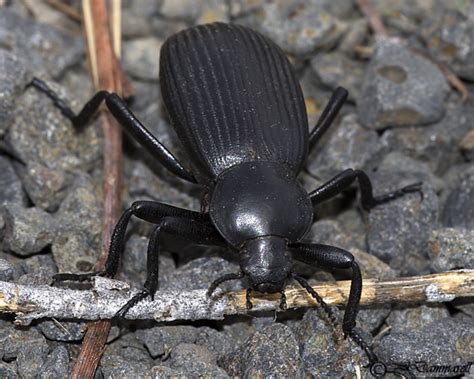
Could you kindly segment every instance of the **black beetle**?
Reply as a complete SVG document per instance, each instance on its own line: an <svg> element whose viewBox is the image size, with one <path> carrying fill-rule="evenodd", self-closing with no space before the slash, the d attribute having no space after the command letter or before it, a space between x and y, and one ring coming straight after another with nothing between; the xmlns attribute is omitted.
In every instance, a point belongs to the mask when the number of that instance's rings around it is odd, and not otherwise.
<svg viewBox="0 0 474 379"><path fill-rule="evenodd" d="M297 176L305 163L310 146L317 142L333 121L348 95L345 89L337 88L316 125L309 134L303 94L290 63L280 48L259 33L239 25L215 23L190 28L170 37L161 48L160 69L160 82L163 99L173 125L190 159L187 170L137 119L118 95L104 91L98 92L76 116L43 81L34 79L31 85L47 94L76 127L81 127L88 122L103 100L124 129L170 171L180 178L201 185L208 196L208 211L196 212L157 202L137 201L123 213L113 232L107 264L104 272L85 274L58 274L57 280L83 280L97 274L111 276L117 272L120 258L124 248L126 228L132 215L157 225L150 238L147 255L147 278L143 291L134 296L117 314L122 317L136 303L147 296L153 297L158 288L158 268L159 240L163 233L175 234L194 243L226 246L236 251L240 258L241 272L224 275L214 281L209 289L209 295L224 281L246 277L250 284L246 303L251 307L250 294L251 289L268 293L282 292L282 308L286 306L283 291L288 279L295 279L322 305L333 321L335 317L331 310L303 278L292 272L293 259L328 268L352 268L352 283L343 322L343 332L354 339L367 353L372 364L378 359L354 329L362 287L360 270L352 254L338 247L301 242L313 221L313 205L333 197L358 180L361 192L361 204L365 210L408 193L421 191L421 182L375 198L369 178L363 171L348 169L308 194L298 182Z"/></svg>

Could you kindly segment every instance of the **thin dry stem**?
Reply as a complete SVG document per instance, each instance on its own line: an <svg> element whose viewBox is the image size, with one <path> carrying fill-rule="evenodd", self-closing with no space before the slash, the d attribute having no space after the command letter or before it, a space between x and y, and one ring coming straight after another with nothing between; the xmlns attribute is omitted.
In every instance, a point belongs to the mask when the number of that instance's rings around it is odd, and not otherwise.
<svg viewBox="0 0 474 379"><path fill-rule="evenodd" d="M98 277L95 281L92 290L82 291L44 286L26 286L0 281L0 311L16 313L18 323L28 323L34 319L45 318L95 320L112 318L119 309L135 294L126 283L115 280ZM364 279L361 300L361 305L413 303L432 303L449 302L457 298L474 297L474 270L461 270L429 275L400 278L383 281ZM228 315L247 314L246 290L234 291L223 294L219 293L210 300L206 295L206 289L201 290L170 290L158 291L153 302L148 299L144 300L131 309L126 315L126 319L153 319L157 321L191 320L202 319L221 319ZM350 286L350 281L323 283L313 286L314 290L329 304L342 305L346 304ZM294 285L285 289L288 308L318 307L314 299L301 287ZM267 295L252 291L252 311L280 311L280 294Z"/></svg>

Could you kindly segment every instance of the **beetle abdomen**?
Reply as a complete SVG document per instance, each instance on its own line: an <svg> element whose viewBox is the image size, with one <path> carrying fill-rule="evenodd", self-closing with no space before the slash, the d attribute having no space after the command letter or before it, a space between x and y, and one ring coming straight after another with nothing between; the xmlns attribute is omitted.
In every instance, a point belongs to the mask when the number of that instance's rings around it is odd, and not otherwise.
<svg viewBox="0 0 474 379"><path fill-rule="evenodd" d="M253 30L237 25L215 23L190 28L171 37L162 47L160 62L160 81L164 101L174 126L190 157L198 180L205 183L215 179L222 171L239 163L258 160L284 163L296 174L301 168L307 153L308 130L306 112L301 89L288 60L282 51L272 42Z"/></svg>

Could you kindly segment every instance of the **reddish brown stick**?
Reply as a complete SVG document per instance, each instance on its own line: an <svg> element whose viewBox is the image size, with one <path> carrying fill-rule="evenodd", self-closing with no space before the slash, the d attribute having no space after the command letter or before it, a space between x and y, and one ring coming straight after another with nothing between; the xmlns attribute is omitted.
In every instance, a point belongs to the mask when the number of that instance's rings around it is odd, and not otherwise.
<svg viewBox="0 0 474 379"><path fill-rule="evenodd" d="M100 118L104 141L103 154L104 168L103 173L104 177L103 192L104 197L102 244L101 254L96 265L96 270L103 269L108 255L108 251L111 235L121 210L121 185L122 137L121 132L114 118L105 110L101 110ZM118 68L118 62L113 51L109 28L109 19L105 0L90 0L94 30L94 39L96 51L99 88L120 93L122 88L121 81L123 74ZM103 352L111 324L110 320L89 323L83 342L82 348L70 375L71 378L93 378Z"/></svg>
<svg viewBox="0 0 474 379"><path fill-rule="evenodd" d="M387 34L386 30L382 21L379 15L371 5L368 0L357 0L357 4L361 12L364 14L368 21L370 26L375 34L386 36Z"/></svg>

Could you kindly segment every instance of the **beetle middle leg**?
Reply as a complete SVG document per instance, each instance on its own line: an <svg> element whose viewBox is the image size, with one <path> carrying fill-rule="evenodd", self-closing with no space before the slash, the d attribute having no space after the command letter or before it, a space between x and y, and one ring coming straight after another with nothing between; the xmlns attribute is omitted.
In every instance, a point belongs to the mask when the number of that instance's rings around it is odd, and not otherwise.
<svg viewBox="0 0 474 379"><path fill-rule="evenodd" d="M350 268L352 271L352 277L350 290L346 308L344 315L342 327L344 335L349 336L364 350L371 364L377 363L377 357L370 347L355 329L357 316L362 289L362 276L358 265L353 255L349 252L343 249L332 246L320 244L314 244L298 243L291 246L291 251L294 258L308 264L331 269L345 269ZM337 318L333 311L302 277L293 274L293 278L299 282L318 302L327 314L333 324L337 324Z"/></svg>
<svg viewBox="0 0 474 379"><path fill-rule="evenodd" d="M347 169L342 172L320 187L309 194L312 201L315 204L325 201L337 195L347 188L357 179L358 181L361 193L361 204L364 209L368 211L376 206L398 198L406 194L416 192L420 193L423 199L422 187L422 183L418 182L401 188L392 192L375 197L373 195L372 185L370 179L366 173L360 170Z"/></svg>

